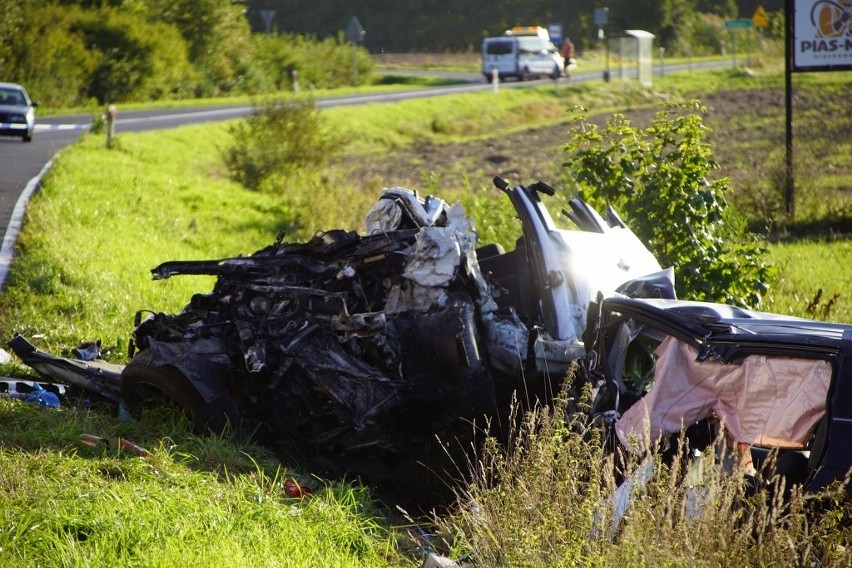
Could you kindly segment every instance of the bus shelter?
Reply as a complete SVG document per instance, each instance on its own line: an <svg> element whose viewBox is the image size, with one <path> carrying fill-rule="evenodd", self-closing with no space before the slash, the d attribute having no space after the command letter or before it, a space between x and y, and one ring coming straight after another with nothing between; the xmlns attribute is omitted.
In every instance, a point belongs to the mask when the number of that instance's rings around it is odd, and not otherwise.
<svg viewBox="0 0 852 568"><path fill-rule="evenodd" d="M625 30L623 37L610 38L610 56L618 73L623 80L630 79L637 79L642 85L651 87L652 83L653 47L654 34L641 30Z"/></svg>

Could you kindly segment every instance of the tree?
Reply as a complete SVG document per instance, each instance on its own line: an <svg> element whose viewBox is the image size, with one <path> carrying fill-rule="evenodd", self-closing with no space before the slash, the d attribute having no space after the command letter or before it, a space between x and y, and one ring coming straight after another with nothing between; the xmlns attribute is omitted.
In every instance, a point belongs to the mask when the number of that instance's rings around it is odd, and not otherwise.
<svg viewBox="0 0 852 568"><path fill-rule="evenodd" d="M629 225L663 265L675 267L678 296L693 300L721 302L754 308L760 306L773 270L761 259L764 251L728 211L724 195L730 186L727 178L712 179L708 176L718 166L705 139L706 129L700 116L705 111L695 100L689 103L666 105L645 129L636 128L622 115L613 115L602 131L581 116L575 125L573 137L567 146L565 166L580 188L582 196L593 205L609 204L624 215Z"/></svg>
<svg viewBox="0 0 852 568"><path fill-rule="evenodd" d="M205 82L199 95L208 96L231 92L262 92L264 78L260 76L253 64L255 48L251 38L251 32L241 4L216 0L150 0L144 3L126 2L150 21L170 24L176 27L189 46L189 59L202 72Z"/></svg>

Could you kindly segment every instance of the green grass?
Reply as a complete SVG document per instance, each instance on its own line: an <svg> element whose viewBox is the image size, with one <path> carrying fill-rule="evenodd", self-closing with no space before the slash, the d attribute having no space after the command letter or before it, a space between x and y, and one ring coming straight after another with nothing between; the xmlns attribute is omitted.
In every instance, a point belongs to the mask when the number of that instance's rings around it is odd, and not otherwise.
<svg viewBox="0 0 852 568"><path fill-rule="evenodd" d="M43 335L48 349L70 348L84 337L101 337L109 349L125 343L135 309L179 310L194 290L207 288L211 282L188 277L154 283L148 270L166 260L221 257L250 253L273 240L277 231L290 229L299 217L275 196L248 193L226 180L217 162L219 149L229 136L224 125L173 130L164 135L120 136L118 150L108 151L99 137L90 136L65 151L30 204L26 225L20 236L16 253L19 257L10 272L1 319L5 337L16 331L26 335Z"/></svg>
<svg viewBox="0 0 852 568"><path fill-rule="evenodd" d="M295 464L282 463L237 432L218 438L196 438L174 413L154 413L130 422L120 421L111 407L75 405L56 410L0 399L0 566L176 566L237 564L255 566L341 566L420 565L420 556L406 535L408 526L376 506L360 485L308 478L315 492L303 501L285 496L282 483L289 478L305 479ZM180 310L193 293L209 290L212 279L187 276L152 282L149 269L167 260L214 258L250 253L272 242L282 229L290 240L303 240L317 230L338 227L357 229L378 192L355 186L333 170L281 180L279 193L252 193L227 180L218 151L229 142L227 123L142 134L119 134L115 150L107 150L99 136L88 136L63 152L30 207L7 285L0 295L0 337L19 331L47 350L60 353L84 341L103 339L110 360L123 362L134 311L144 308L171 313ZM722 499L697 529L681 516L666 522L679 501L658 499L676 479L666 476L646 494L617 547L590 537L590 513L610 487L578 482L608 472L606 463L592 462L596 448L558 432L533 439L566 445L538 447L535 460L510 461L496 484L473 485L460 495L463 506L435 522L442 533L435 545L454 553L468 552L488 565L572 565L580 561L601 566L778 563L843 565L842 546L850 547L850 535L827 520L811 526L798 508L785 517L737 525ZM502 134L540 122L561 120L567 106L584 104L598 110L652 104L658 99L630 86L596 83L564 89L507 90L465 96L322 111L353 138L347 151L365 156L423 140L443 143ZM819 287L824 289L823 304L849 288L850 245L848 241L777 243L769 249L783 276L771 304L776 311L801 315ZM512 215L507 204L469 181L440 194L447 200L461 200L486 241L507 238ZM78 440L81 433L130 438L153 453L144 459L114 447L90 448ZM816 307L814 316L852 320L849 300L842 296L825 315ZM696 90L700 80L670 78L686 92ZM1 368L5 374L28 374L12 363ZM761 547L754 546L754 529L764 534ZM572 457L557 465L546 456Z"/></svg>
<svg viewBox="0 0 852 568"><path fill-rule="evenodd" d="M52 566L86 567L99 566L331 566L338 567L403 565L393 545L394 538L384 514L374 508L366 491L358 486L307 478L278 465L264 449L234 435L201 439L190 435L188 423L171 411L153 413L146 421L118 422L103 410L74 407L48 409L0 397L0 421L4 426L0 447L0 565L27 567ZM115 445L119 436L143 446L151 455L143 459ZM284 489L290 479L314 490L306 498L291 497ZM94 448L83 444L78 437L85 433L103 436L111 445Z"/></svg>
<svg viewBox="0 0 852 568"><path fill-rule="evenodd" d="M848 268L852 263L852 241L847 238L774 243L769 249L769 259L778 269L778 277L772 297L767 309L773 312L830 321L852 322L852 299L849 292L852 288L852 274Z"/></svg>

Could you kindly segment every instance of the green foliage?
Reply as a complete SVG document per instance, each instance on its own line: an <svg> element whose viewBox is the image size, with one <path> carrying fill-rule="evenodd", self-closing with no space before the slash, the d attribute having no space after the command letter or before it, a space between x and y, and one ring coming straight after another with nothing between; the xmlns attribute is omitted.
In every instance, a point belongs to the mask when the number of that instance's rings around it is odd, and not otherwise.
<svg viewBox="0 0 852 568"><path fill-rule="evenodd" d="M321 41L300 36L252 35L240 4L215 0L78 2L53 2L34 0L0 0L4 20L0 24L0 63L7 78L27 85L29 91L46 106L67 107L84 105L91 97L102 103L269 93L292 87L292 71L300 72L302 86L313 88L333 88L353 83L367 84L373 63L363 47L355 52L339 38L328 38Z"/></svg>
<svg viewBox="0 0 852 568"><path fill-rule="evenodd" d="M255 109L249 118L231 127L230 132L234 139L234 143L222 152L223 159L233 179L251 189L260 189L264 182L275 176L286 176L304 169L314 170L327 163L340 147L340 139L326 128L311 99L291 99L287 100L272 100Z"/></svg>
<svg viewBox="0 0 852 568"><path fill-rule="evenodd" d="M752 307L761 305L772 271L762 259L763 250L726 210L725 194L730 188L727 178L713 179L708 177L717 166L705 138L706 130L700 114L704 110L694 101L688 104L667 104L645 130L634 127L621 115L614 115L602 131L581 117L575 125L573 137L566 148L566 167L579 185L585 198L592 204L608 204L624 215L633 230L655 255L662 265L675 267L678 296L703 301L716 301Z"/></svg>
<svg viewBox="0 0 852 568"><path fill-rule="evenodd" d="M49 7L30 11L26 24L21 26L16 41L11 44L11 62L9 66L15 79L25 85L32 96L42 104L50 106L69 106L78 104L87 99L91 81L97 67L99 58L97 54L89 50L83 38L76 34L69 33L70 22L81 15L80 10L55 7Z"/></svg>
<svg viewBox="0 0 852 568"><path fill-rule="evenodd" d="M54 106L80 105L93 97L102 102L117 102L175 97L187 94L186 88L192 81L193 72L186 57L186 45L174 29L160 23L148 23L133 15L109 8L90 10L50 5L28 11L26 21L20 32L21 41L14 44L14 69L17 76L43 104Z"/></svg>
<svg viewBox="0 0 852 568"><path fill-rule="evenodd" d="M218 96L231 93L257 93L269 90L269 84L255 63L255 46L252 40L248 24L243 15L243 8L240 3L215 0L151 0L135 7L151 22L162 22L177 30L188 45L188 57L201 76L195 92L195 96Z"/></svg>
<svg viewBox="0 0 852 568"><path fill-rule="evenodd" d="M101 9L96 12L92 11L83 12L77 21L71 23L69 31L82 37L90 51L99 56L99 61L91 80L88 94L102 102L121 102L133 100L147 100L185 96L193 74L186 55L186 45L173 28L161 23L143 21L136 17L113 9Z"/></svg>
<svg viewBox="0 0 852 568"><path fill-rule="evenodd" d="M355 49L344 41L341 35L318 40L310 36L282 36L287 43L292 46L295 70L299 70L302 86L313 86L317 88L333 88L354 84L362 85L367 82L374 66L367 51L361 47Z"/></svg>

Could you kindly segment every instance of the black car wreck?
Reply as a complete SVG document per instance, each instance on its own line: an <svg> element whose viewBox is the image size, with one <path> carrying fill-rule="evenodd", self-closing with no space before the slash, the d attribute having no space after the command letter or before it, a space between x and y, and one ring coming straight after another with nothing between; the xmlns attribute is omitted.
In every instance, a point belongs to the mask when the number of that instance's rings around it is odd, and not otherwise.
<svg viewBox="0 0 852 568"><path fill-rule="evenodd" d="M399 499L425 504L444 501L481 434L504 434L514 393L529 403L549 398L567 377L591 384L595 397L592 409L627 448L639 450L686 427L692 432L716 432L722 425L732 444L757 461L778 449L778 470L812 491L845 477L852 466L852 452L843 443L852 436L852 325L830 324L675 299L672 269L664 269L611 209L602 217L578 198L563 213L576 230L559 229L541 199L555 191L542 182L514 187L495 177L515 208L523 234L510 252L495 244L479 246L473 226L459 206L401 188L387 189L367 215L365 234L334 229L301 243L276 242L252 255L208 261L171 261L152 269L155 280L183 274L216 275L216 284L210 293L194 295L181 313L138 312L130 362L106 380L102 366L50 356L17 336L10 344L21 359L43 373L118 397L133 413L164 399L178 404L199 431L218 431L237 423L255 428L268 442L299 457L310 469L334 475L357 475Z"/></svg>

